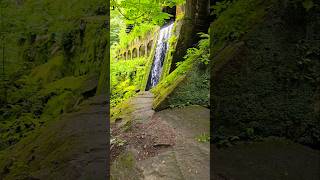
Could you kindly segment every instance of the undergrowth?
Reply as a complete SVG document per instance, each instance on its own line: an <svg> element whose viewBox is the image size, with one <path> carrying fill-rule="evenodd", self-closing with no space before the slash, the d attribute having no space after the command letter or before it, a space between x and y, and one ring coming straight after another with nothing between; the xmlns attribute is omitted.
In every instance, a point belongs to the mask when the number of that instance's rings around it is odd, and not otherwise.
<svg viewBox="0 0 320 180"><path fill-rule="evenodd" d="M203 39L199 41L197 47L192 48L188 49L187 53L184 58L185 60L177 63L177 68L171 73L162 80L161 80L157 86L152 89L151 88L152 93L156 96L154 105L157 106L170 94L185 77L190 70L197 64L201 64L205 66L209 65L209 36L206 34L200 34ZM186 103L178 102L180 103L175 103L170 106L180 106L189 105L193 103ZM209 80L204 83L209 85ZM209 86L204 87L209 89ZM206 98L208 102L208 97L206 97ZM194 93L193 95L189 94L194 97Z"/></svg>
<svg viewBox="0 0 320 180"><path fill-rule="evenodd" d="M110 103L111 107L114 107L121 102L135 95L136 93L140 88L141 82L144 76L145 70L146 58L135 58L137 59L127 60L118 60L118 61L114 59L111 60L111 94Z"/></svg>

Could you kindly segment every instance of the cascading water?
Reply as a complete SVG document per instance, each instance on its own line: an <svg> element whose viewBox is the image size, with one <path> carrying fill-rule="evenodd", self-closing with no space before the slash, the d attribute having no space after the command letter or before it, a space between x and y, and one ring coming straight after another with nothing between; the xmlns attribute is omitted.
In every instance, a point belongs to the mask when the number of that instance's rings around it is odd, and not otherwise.
<svg viewBox="0 0 320 180"><path fill-rule="evenodd" d="M169 48L169 44L168 40L170 39L172 31L173 25L173 23L171 23L165 26L160 29L159 36L157 41L155 54L154 56L154 60L149 77L147 88L146 90L148 90L158 84L162 71L163 63L166 56L167 52Z"/></svg>

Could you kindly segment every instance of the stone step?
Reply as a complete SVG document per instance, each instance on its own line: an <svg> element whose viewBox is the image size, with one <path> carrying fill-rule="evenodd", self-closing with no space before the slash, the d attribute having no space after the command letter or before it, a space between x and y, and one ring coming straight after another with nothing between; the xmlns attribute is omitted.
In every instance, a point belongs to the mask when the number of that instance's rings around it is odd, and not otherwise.
<svg viewBox="0 0 320 180"><path fill-rule="evenodd" d="M144 108L142 107L138 109L134 109L133 112L134 113L143 113L147 111L151 111L155 112L151 109L153 108Z"/></svg>
<svg viewBox="0 0 320 180"><path fill-rule="evenodd" d="M151 119L152 115L153 117L154 111L152 110L146 110L148 111L137 112L133 112L132 114L134 118L134 120L139 121L145 121Z"/></svg>
<svg viewBox="0 0 320 180"><path fill-rule="evenodd" d="M140 93L135 97L148 98L152 98L155 96L151 93Z"/></svg>
<svg viewBox="0 0 320 180"><path fill-rule="evenodd" d="M153 101L154 100L142 99L135 99L133 100L129 103L133 106L140 106L145 105L143 106L152 105Z"/></svg>
<svg viewBox="0 0 320 180"><path fill-rule="evenodd" d="M134 110L146 109L150 109L151 111L152 107L152 104L148 103L143 103L145 104L136 104L134 108Z"/></svg>

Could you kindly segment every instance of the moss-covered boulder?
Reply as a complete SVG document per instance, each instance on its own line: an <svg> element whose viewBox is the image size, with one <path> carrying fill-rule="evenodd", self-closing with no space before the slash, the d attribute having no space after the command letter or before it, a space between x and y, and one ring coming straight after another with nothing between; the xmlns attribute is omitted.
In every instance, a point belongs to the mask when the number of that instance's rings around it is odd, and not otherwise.
<svg viewBox="0 0 320 180"><path fill-rule="evenodd" d="M167 108L180 107L191 105L199 105L207 107L209 106L210 93L209 88L209 80L210 74L209 68L200 63L197 62L192 64L183 72L182 67L181 68L180 74L178 73L180 69L179 67L171 74L165 79L152 91L155 95L155 99L153 104L153 108L157 111L162 110Z"/></svg>
<svg viewBox="0 0 320 180"><path fill-rule="evenodd" d="M107 146L106 135L106 129L107 107L105 101L106 96L100 96L86 100L79 108L80 111L62 115L58 120L47 122L42 128L37 128L30 134L15 144L9 147L4 150L0 151L0 179L7 180L40 179L106 179L107 173L107 153L105 150ZM71 94L61 95L60 99L53 104L55 109L48 111L54 113L56 107L55 103L65 103L67 100L61 100L64 96L68 96Z"/></svg>

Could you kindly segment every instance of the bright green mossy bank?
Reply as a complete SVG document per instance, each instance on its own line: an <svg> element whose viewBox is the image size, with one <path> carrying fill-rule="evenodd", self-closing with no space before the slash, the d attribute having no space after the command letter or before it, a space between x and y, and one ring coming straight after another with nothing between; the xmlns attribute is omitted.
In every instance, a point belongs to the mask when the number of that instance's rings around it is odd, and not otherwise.
<svg viewBox="0 0 320 180"><path fill-rule="evenodd" d="M101 76L107 72L103 66L109 55L107 52L109 36L105 22L108 7L106 2L100 0L88 1L56 1L48 0L39 2L34 0L29 1L7 2L0 8L6 20L2 24L1 30L5 31L5 63L6 81L1 79L1 82L5 82L7 93L6 97L3 89L1 85L0 105L0 150L4 149L16 143L49 121L59 118L62 114L77 110L78 105L85 99L95 94L98 87L98 81L100 76L107 80L100 80L100 90L102 93L101 87L106 87L108 77Z"/></svg>
<svg viewBox="0 0 320 180"><path fill-rule="evenodd" d="M133 96L141 89L141 85L146 72L146 62L147 64L146 58L141 57L143 58L138 58L130 60L118 60L112 59L111 68L111 107L115 107L117 105L121 102Z"/></svg>
<svg viewBox="0 0 320 180"><path fill-rule="evenodd" d="M197 47L189 48L185 56L184 61L177 63L177 67L174 71L167 75L162 77L162 79L157 86L150 90L155 95L155 99L152 107L156 110L160 110L171 107L180 107L190 105L196 105L209 106L209 75L210 69L208 65L209 61L209 42L208 35L202 34L201 36L203 39L199 41ZM165 67L170 67L166 65ZM165 62L169 63L168 61Z"/></svg>

